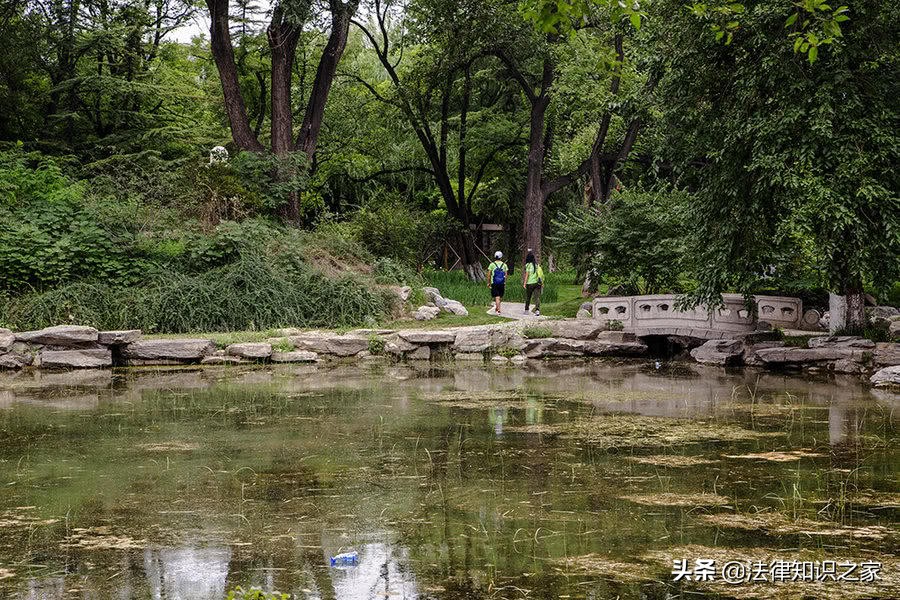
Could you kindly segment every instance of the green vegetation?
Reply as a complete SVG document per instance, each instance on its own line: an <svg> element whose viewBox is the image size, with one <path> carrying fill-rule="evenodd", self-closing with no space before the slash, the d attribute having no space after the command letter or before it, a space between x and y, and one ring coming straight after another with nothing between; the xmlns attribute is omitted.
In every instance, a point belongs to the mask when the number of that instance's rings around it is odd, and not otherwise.
<svg viewBox="0 0 900 600"><path fill-rule="evenodd" d="M553 333L549 328L537 326L529 326L524 328L523 333L523 337L530 339L539 339L548 338L552 337Z"/></svg>
<svg viewBox="0 0 900 600"><path fill-rule="evenodd" d="M192 3L183 1L54 3L14 0L0 11L0 204L0 324L22 328L76 321L104 327L139 327L151 332L250 330L280 327L346 327L389 322L400 314L386 286L410 285L414 305L424 283L476 309L488 303L484 274L490 254L500 248L514 271L507 284L506 301L524 300L519 278L526 248L534 248L548 275L541 302L544 315L575 316L582 281L597 293L683 293L683 303L716 303L721 292L792 294L821 309L829 291L849 296L848 331L866 331L861 298L866 291L884 303L900 304L900 217L897 116L897 4L867 0L833 7L821 2L690 3L677 0L625 3L595 0L357 2ZM174 35L199 15L222 25L187 43Z"/></svg>
<svg viewBox="0 0 900 600"><path fill-rule="evenodd" d="M246 590L239 586L234 589L229 591L225 600L289 600L289 594L276 592L266 592L256 587L252 587Z"/></svg>
<svg viewBox="0 0 900 600"><path fill-rule="evenodd" d="M468 306L487 306L490 301L490 293L487 283L476 284L469 280L463 271L442 271L428 270L423 273L426 285L438 288L445 298L457 300ZM572 273L555 273L548 276L545 283L541 298L543 303L553 303L559 299L558 282L572 279ZM513 302L524 302L525 292L521 282L521 269L508 276L505 288L504 301Z"/></svg>

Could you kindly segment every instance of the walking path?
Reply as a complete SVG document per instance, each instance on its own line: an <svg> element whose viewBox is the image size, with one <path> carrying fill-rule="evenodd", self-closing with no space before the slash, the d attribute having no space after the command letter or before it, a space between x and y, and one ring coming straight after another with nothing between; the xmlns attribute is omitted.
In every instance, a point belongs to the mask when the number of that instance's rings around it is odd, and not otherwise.
<svg viewBox="0 0 900 600"><path fill-rule="evenodd" d="M526 314L524 303L508 302L501 303L501 310L500 317L516 320L527 321L536 321L548 318L544 316L537 316L530 312ZM491 307L487 312L488 315L497 316L492 303Z"/></svg>

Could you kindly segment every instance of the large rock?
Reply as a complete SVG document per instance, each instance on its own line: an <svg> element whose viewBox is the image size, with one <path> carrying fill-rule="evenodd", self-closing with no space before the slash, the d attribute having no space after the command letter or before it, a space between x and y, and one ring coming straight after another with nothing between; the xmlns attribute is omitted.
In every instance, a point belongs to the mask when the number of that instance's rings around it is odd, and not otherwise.
<svg viewBox="0 0 900 600"><path fill-rule="evenodd" d="M894 319L890 321L889 328L888 332L892 339L896 339L900 338L900 319Z"/></svg>
<svg viewBox="0 0 900 600"><path fill-rule="evenodd" d="M900 343L880 342L875 345L874 360L874 364L879 367L887 367L900 365Z"/></svg>
<svg viewBox="0 0 900 600"><path fill-rule="evenodd" d="M549 329L552 333L552 336L557 338L574 339L582 340L595 339L600 332L604 330L605 326L602 322L591 320L560 320L556 321L545 321L540 323L540 327Z"/></svg>
<svg viewBox="0 0 900 600"><path fill-rule="evenodd" d="M4 353L9 352L16 340L15 334L11 331L7 329L0 328L0 354Z"/></svg>
<svg viewBox="0 0 900 600"><path fill-rule="evenodd" d="M425 345L415 348L417 349L407 354L407 358L413 360L430 360L431 356L431 350L429 346Z"/></svg>
<svg viewBox="0 0 900 600"><path fill-rule="evenodd" d="M581 340L553 338L540 338L534 339L526 340L522 349L525 356L529 358L562 357L576 357L585 355L585 341Z"/></svg>
<svg viewBox="0 0 900 600"><path fill-rule="evenodd" d="M483 352L493 346L492 340L493 328L489 327L476 327L457 330L453 347L453 351L459 353L478 353Z"/></svg>
<svg viewBox="0 0 900 600"><path fill-rule="evenodd" d="M592 319L592 313L589 311L580 308L577 312L576 317L576 319L581 320L588 319Z"/></svg>
<svg viewBox="0 0 900 600"><path fill-rule="evenodd" d="M468 311L463 304L458 301L454 300L445 300L444 304L439 308L443 311L459 316L468 316L469 312Z"/></svg>
<svg viewBox="0 0 900 600"><path fill-rule="evenodd" d="M638 341L637 337L634 333L621 331L601 331L596 338L599 341L610 343L630 343Z"/></svg>
<svg viewBox="0 0 900 600"><path fill-rule="evenodd" d="M339 335L326 332L308 332L301 335L289 337L296 350L302 350L314 352L318 354L329 354L344 357L352 356L368 349L368 337L353 335Z"/></svg>
<svg viewBox="0 0 900 600"><path fill-rule="evenodd" d="M744 365L753 366L761 366L765 364L763 360L758 355L758 351L773 348L781 348L785 346L784 341L765 341L748 344L745 340L742 362L743 360Z"/></svg>
<svg viewBox="0 0 900 600"><path fill-rule="evenodd" d="M98 330L92 327L73 325L61 325L46 328L36 331L21 332L15 335L17 340L28 343L68 347L73 346L82 346L98 342Z"/></svg>
<svg viewBox="0 0 900 600"><path fill-rule="evenodd" d="M722 366L730 366L740 364L744 351L744 345L740 340L726 339L721 340L709 340L702 345L689 351L691 355L698 363Z"/></svg>
<svg viewBox="0 0 900 600"><path fill-rule="evenodd" d="M142 335L142 331L138 329L132 330L99 331L98 335L98 343L104 345L120 346L138 341Z"/></svg>
<svg viewBox="0 0 900 600"><path fill-rule="evenodd" d="M43 350L40 354L41 368L58 369L108 368L112 366L112 352L108 349L77 349L73 350L53 351Z"/></svg>
<svg viewBox="0 0 900 600"><path fill-rule="evenodd" d="M417 344L410 343L396 334L395 334L388 337L385 341L384 351L385 353L399 356L415 350L419 347Z"/></svg>
<svg viewBox="0 0 900 600"><path fill-rule="evenodd" d="M408 286L391 286L390 289L399 299L402 302L406 302L409 298L411 294L412 289Z"/></svg>
<svg viewBox="0 0 900 600"><path fill-rule="evenodd" d="M342 357L354 356L360 352L368 350L369 345L369 341L367 337L344 336L336 336L329 339L327 346L328 353Z"/></svg>
<svg viewBox="0 0 900 600"><path fill-rule="evenodd" d="M766 367L784 367L827 368L836 372L849 373L859 373L864 371L873 353L871 349L859 348L848 346L827 346L812 348L784 347L756 350L756 356Z"/></svg>
<svg viewBox="0 0 900 600"><path fill-rule="evenodd" d="M431 287L424 287L422 290L426 300L426 303L431 304L439 308L443 306L446 301L442 296L437 288Z"/></svg>
<svg viewBox="0 0 900 600"><path fill-rule="evenodd" d="M316 362L319 356L314 352L302 350L294 350L296 351L280 352L273 352L271 356L271 361L275 363L299 363Z"/></svg>
<svg viewBox="0 0 900 600"><path fill-rule="evenodd" d="M455 360L460 361L474 361L483 362L484 358L484 354L473 352L461 352L454 355Z"/></svg>
<svg viewBox="0 0 900 600"><path fill-rule="evenodd" d="M215 351L215 345L212 340L185 338L183 339L162 339L142 340L126 345L123 350L123 358L130 362L140 361L136 364L152 364L156 361L166 361L160 364L199 362L205 356L211 354Z"/></svg>
<svg viewBox="0 0 900 600"><path fill-rule="evenodd" d="M809 348L844 348L867 349L875 349L875 343L865 338L854 336L818 336L809 339L808 344Z"/></svg>
<svg viewBox="0 0 900 600"><path fill-rule="evenodd" d="M266 360L270 358L272 354L272 348L271 344L263 342L255 342L251 343L238 343L232 344L226 347L225 352L227 355L234 356L251 360Z"/></svg>
<svg viewBox="0 0 900 600"><path fill-rule="evenodd" d="M892 366L878 370L870 379L871 383L877 387L900 387L900 366Z"/></svg>
<svg viewBox="0 0 900 600"><path fill-rule="evenodd" d="M413 314L414 319L420 321L424 321L431 320L437 317L441 309L436 306L420 306Z"/></svg>
<svg viewBox="0 0 900 600"><path fill-rule="evenodd" d="M642 356L647 353L648 347L642 342L636 340L632 341L618 341L586 340L583 347L585 354L593 356L603 356L610 357L614 356L623 357L631 357Z"/></svg>
<svg viewBox="0 0 900 600"><path fill-rule="evenodd" d="M451 344L455 342L456 336L456 331L452 330L406 330L398 332L398 336L402 339L415 344Z"/></svg>
<svg viewBox="0 0 900 600"><path fill-rule="evenodd" d="M7 352L9 353L0 354L0 369L12 369L17 370L25 367L31 365L33 361L33 357L29 353Z"/></svg>

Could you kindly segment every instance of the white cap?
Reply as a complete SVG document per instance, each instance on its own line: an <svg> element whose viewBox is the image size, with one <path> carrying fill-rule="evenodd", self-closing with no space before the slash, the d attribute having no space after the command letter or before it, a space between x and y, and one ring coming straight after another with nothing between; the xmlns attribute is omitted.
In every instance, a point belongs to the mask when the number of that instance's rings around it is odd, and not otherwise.
<svg viewBox="0 0 900 600"><path fill-rule="evenodd" d="M503 257L503 253L500 251L496 251L494 255L495 259L500 259Z"/></svg>

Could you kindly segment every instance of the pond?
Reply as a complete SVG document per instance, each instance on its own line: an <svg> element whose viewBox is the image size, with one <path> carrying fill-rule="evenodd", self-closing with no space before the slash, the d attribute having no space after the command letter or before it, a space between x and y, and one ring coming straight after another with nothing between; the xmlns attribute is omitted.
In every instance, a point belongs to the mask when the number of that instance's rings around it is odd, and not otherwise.
<svg viewBox="0 0 900 600"><path fill-rule="evenodd" d="M853 378L820 379L647 362L539 362L524 369L392 365L27 373L0 375L0 597L22 599L93 598L222 599L237 586L277 590L299 598L612 598L794 597L875 598L900 597L898 449L900 396L869 389ZM710 581L675 581L673 560L729 562L834 561L881 564L876 581L795 581L729 585L718 576ZM358 551L358 564L332 568L330 556Z"/></svg>

